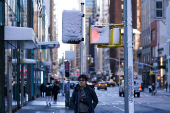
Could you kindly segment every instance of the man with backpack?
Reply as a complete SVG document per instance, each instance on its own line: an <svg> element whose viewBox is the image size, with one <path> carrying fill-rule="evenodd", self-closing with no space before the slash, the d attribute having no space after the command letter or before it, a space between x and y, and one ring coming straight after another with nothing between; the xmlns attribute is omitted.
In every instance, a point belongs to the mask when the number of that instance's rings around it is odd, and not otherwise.
<svg viewBox="0 0 170 113"><path fill-rule="evenodd" d="M74 113L94 113L94 109L97 105L98 103L98 99L96 94L94 90L95 89L90 88L87 84L87 79L86 75L80 75L78 79L79 83L80 84L77 84L72 94L71 103L74 109Z"/></svg>

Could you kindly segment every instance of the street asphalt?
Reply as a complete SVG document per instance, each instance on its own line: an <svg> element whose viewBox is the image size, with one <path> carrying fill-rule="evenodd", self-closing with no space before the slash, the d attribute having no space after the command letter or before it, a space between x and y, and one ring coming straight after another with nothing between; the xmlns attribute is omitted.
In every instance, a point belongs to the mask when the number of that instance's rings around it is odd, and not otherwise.
<svg viewBox="0 0 170 113"><path fill-rule="evenodd" d="M163 90L158 90L158 94L157 92L155 96L152 96L149 92L146 88L144 92L141 92L141 96L139 97L135 97L134 100L134 107L135 113L170 113L170 108L169 110L170 104L170 93L168 93ZM109 87L108 90L97 90L97 88L95 88L95 90L99 100L99 102L96 108L95 109L95 113L123 113L125 112L124 105L124 97L119 97L119 91L118 87ZM62 96L62 94L59 94L58 97L58 101L55 105L52 101L52 106L46 106L46 103L45 98L40 97L35 100L31 101L28 102L26 106L16 112L17 113L73 113L75 112L71 109L65 107L65 96ZM71 92L72 94L72 89Z"/></svg>

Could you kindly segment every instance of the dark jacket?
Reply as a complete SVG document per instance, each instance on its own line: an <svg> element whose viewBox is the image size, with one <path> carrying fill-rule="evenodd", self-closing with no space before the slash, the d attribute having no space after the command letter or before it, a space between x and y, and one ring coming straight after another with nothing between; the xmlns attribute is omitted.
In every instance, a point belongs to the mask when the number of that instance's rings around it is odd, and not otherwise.
<svg viewBox="0 0 170 113"><path fill-rule="evenodd" d="M60 90L59 86L55 85L54 84L53 89L52 91L53 95L58 94L59 90Z"/></svg>
<svg viewBox="0 0 170 113"><path fill-rule="evenodd" d="M43 84L41 84L40 89L41 92L45 92L45 85Z"/></svg>
<svg viewBox="0 0 170 113"><path fill-rule="evenodd" d="M52 86L48 85L46 85L45 92L46 92L46 96L52 96Z"/></svg>
<svg viewBox="0 0 170 113"><path fill-rule="evenodd" d="M95 89L90 88L87 84L86 87L84 89L85 92L87 97L89 107L88 108L86 113L94 113L94 109L97 105L98 103L98 99L96 94L94 90ZM80 95L79 91L80 93L80 88L79 84L77 85L76 86L72 94L71 103L74 109L74 113L79 113L79 107L80 97L79 99Z"/></svg>
<svg viewBox="0 0 170 113"><path fill-rule="evenodd" d="M152 91L156 90L155 89L155 85L152 85Z"/></svg>

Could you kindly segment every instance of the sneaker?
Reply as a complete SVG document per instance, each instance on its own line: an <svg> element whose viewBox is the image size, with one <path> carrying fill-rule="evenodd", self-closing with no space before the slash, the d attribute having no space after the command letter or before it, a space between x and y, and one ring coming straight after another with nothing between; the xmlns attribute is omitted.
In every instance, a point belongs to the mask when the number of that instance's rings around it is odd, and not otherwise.
<svg viewBox="0 0 170 113"><path fill-rule="evenodd" d="M51 106L50 102L49 105L50 106Z"/></svg>
<svg viewBox="0 0 170 113"><path fill-rule="evenodd" d="M47 105L48 107L48 104Z"/></svg>

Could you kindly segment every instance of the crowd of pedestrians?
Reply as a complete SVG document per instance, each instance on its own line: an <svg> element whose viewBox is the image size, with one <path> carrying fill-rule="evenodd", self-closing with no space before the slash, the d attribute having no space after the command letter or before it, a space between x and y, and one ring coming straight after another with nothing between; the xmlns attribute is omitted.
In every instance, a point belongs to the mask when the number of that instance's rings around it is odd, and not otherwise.
<svg viewBox="0 0 170 113"><path fill-rule="evenodd" d="M55 104L57 101L57 96L60 90L58 82L55 82L54 85L53 85L49 83L46 84L48 85L44 85L44 82L43 85L42 83L40 87L41 97L44 97L44 92L45 94L46 102L47 106L51 106L52 97L53 99Z"/></svg>

